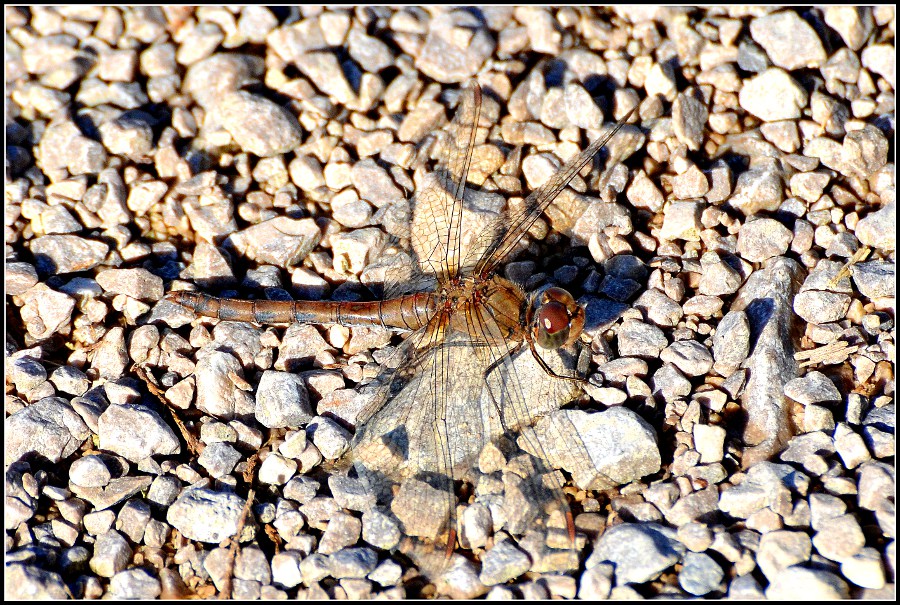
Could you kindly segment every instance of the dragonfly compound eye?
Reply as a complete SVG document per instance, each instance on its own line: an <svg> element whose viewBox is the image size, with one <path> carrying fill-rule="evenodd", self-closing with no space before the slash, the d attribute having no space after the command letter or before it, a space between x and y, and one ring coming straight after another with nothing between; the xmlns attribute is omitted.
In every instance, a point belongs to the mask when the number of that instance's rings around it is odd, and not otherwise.
<svg viewBox="0 0 900 605"><path fill-rule="evenodd" d="M552 287L544 291L540 298L540 304L533 317L532 328L535 342L543 348L548 349L556 349L573 343L580 335L584 326L584 310L565 289Z"/></svg>
<svg viewBox="0 0 900 605"><path fill-rule="evenodd" d="M570 326L570 317L564 304L556 301L551 301L540 306L535 316L534 335L538 345L546 349L556 349L564 345L569 340Z"/></svg>

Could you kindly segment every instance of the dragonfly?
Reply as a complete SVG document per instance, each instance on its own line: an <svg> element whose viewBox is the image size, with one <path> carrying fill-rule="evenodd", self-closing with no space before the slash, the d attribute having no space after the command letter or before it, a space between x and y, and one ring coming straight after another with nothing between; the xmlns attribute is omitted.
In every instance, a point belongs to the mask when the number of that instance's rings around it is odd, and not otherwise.
<svg viewBox="0 0 900 605"><path fill-rule="evenodd" d="M358 420L349 455L359 477L402 522L405 534L445 548L448 558L456 545L457 531L454 482L471 479L472 471L491 472L485 451L499 452L508 472L503 475L506 489L519 489L535 505L506 511L506 528L516 534L546 518L573 545L576 537L573 517L563 492L561 473L543 465L547 458L540 440L529 429L541 415L557 409L577 396L583 377L577 372L575 346L584 328L585 312L568 291L552 285L529 295L522 286L498 274L500 268L518 248L520 241L564 188L625 125L635 109L569 160L520 204L486 221L473 221L469 194L467 182L481 126L482 90L476 82L465 87L430 186L414 196L409 242L411 263L401 277L386 278L384 301L291 301L223 299L190 290L171 291L166 298L202 316L263 324L300 323L385 327L408 333L366 388L371 397ZM571 448L584 447L575 439Z"/></svg>

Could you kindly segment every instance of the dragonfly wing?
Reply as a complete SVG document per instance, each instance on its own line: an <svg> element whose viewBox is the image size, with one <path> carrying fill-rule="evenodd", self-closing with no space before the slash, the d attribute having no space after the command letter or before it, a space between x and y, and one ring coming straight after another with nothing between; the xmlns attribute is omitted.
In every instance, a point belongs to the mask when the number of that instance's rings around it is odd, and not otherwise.
<svg viewBox="0 0 900 605"><path fill-rule="evenodd" d="M464 363L472 357L465 341L444 342L440 327L444 318L438 315L431 324L413 333L401 346L390 365L399 362L397 369L387 368L383 376L379 378L376 395L362 418L353 443L354 463L358 474L366 480L381 502L391 504L391 509L403 523L406 535L434 538L455 527L455 495L453 481L464 476L473 465L486 441L487 435L480 421L472 421L471 402L477 399L482 388L484 369Z"/></svg>
<svg viewBox="0 0 900 605"><path fill-rule="evenodd" d="M491 273L513 251L520 240L557 196L568 184L623 127L634 111L633 109L613 127L600 136L583 151L571 158L546 182L527 197L520 208L506 217L493 228L485 231L468 251L463 263L463 267L473 267L476 274L483 275Z"/></svg>
<svg viewBox="0 0 900 605"><path fill-rule="evenodd" d="M491 345L475 349L480 364L488 367L480 403L483 417L491 417L491 440L503 435L520 447L520 452L511 456L504 475L505 495L504 509L507 515L507 529L514 534L524 533L533 527L544 526L548 546L553 545L547 561L556 560L561 571L577 563L572 549L574 525L562 489L564 478L556 469L561 468L559 450L565 450L566 468L579 476L597 476L586 447L579 433L563 422L543 423L539 433L532 428L540 418L554 412L577 396L581 389L577 383L550 375L541 366L528 347L517 346L515 342L499 338L497 323L490 315L492 308L483 306L483 313L472 316L471 331L481 335ZM558 375L573 376L578 364L576 350L562 349L557 351L538 350L544 362Z"/></svg>
<svg viewBox="0 0 900 605"><path fill-rule="evenodd" d="M413 222L411 232L411 242L423 271L444 280L457 274L461 258L460 253L463 225L463 209L467 178L473 155L480 116L482 95L480 86L474 82L463 90L457 112L450 126L448 136L436 170L421 187L413 202Z"/></svg>

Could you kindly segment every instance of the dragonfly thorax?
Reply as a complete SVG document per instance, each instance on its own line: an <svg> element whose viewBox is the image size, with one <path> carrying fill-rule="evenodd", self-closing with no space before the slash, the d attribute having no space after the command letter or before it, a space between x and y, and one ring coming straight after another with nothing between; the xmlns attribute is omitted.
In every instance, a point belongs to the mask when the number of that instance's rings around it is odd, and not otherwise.
<svg viewBox="0 0 900 605"><path fill-rule="evenodd" d="M478 341L494 343L509 340L521 340L525 337L526 321L526 296L519 286L501 277L495 275L477 281L474 277L463 277L446 286L442 293L450 318L450 326L454 331L466 334Z"/></svg>

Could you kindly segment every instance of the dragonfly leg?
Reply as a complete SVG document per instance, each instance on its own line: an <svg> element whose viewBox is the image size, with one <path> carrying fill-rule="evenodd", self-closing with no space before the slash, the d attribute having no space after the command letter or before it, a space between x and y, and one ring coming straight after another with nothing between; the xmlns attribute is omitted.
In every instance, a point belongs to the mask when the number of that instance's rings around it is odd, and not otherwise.
<svg viewBox="0 0 900 605"><path fill-rule="evenodd" d="M534 342L531 338L527 338L529 347L533 355L543 370L552 377L577 382L580 384L586 384L590 381L582 377L578 376L568 376L559 374L549 367L549 366L539 354L535 346Z"/></svg>
<svg viewBox="0 0 900 605"><path fill-rule="evenodd" d="M524 345L524 341L521 341L511 350L503 356L498 359L487 368L484 372L484 376L486 377L492 373L499 365L499 364L507 359L511 359L514 355L518 353ZM490 345L485 344L486 347Z"/></svg>

